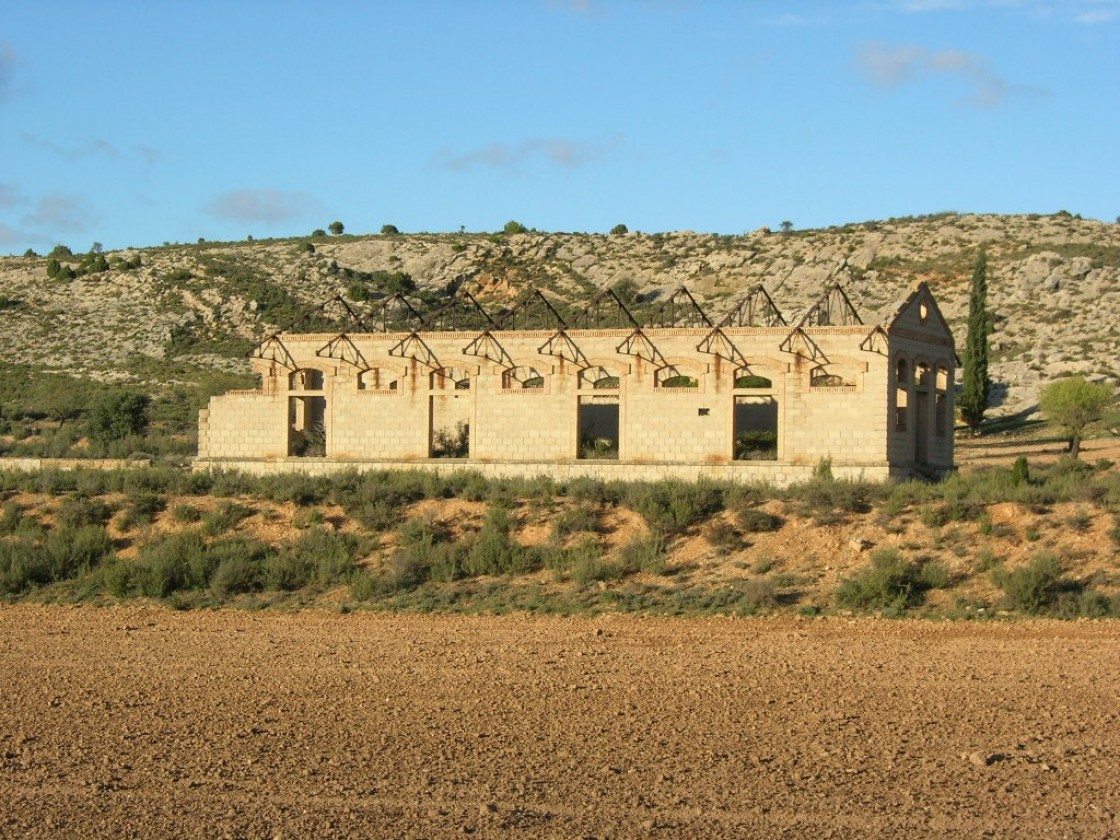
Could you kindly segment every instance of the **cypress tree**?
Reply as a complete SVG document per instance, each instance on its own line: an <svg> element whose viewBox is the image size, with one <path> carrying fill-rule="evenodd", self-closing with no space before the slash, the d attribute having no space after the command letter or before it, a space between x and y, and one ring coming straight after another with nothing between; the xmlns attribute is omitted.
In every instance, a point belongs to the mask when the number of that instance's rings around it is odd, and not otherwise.
<svg viewBox="0 0 1120 840"><path fill-rule="evenodd" d="M971 429L975 430L980 426L987 408L990 382L988 375L989 335L990 321L986 306L987 294L987 253L982 249L977 259L972 276L968 320L968 333L963 364L963 378L962 389L957 401L962 421Z"/></svg>

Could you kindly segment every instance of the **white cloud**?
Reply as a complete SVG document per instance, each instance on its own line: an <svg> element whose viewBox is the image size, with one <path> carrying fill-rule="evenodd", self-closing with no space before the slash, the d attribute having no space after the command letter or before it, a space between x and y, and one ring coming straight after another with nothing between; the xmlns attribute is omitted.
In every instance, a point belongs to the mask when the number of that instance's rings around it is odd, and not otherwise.
<svg viewBox="0 0 1120 840"><path fill-rule="evenodd" d="M978 54L955 50L934 51L922 46L869 42L860 46L856 58L856 65L871 82L882 87L894 87L929 76L947 76L960 78L970 86L970 94L960 99L963 104L984 108L993 108L1002 105L1011 94L1026 94L1034 96L1045 96L1050 94L1043 88L1009 84L991 65L987 58Z"/></svg>
<svg viewBox="0 0 1120 840"><path fill-rule="evenodd" d="M45 231L46 235L76 233L83 233L99 220L98 214L84 198L68 194L57 193L42 197L36 202L34 210L24 217L23 223L29 227Z"/></svg>
<svg viewBox="0 0 1120 840"><path fill-rule="evenodd" d="M0 245L22 244L28 240L27 234L0 222Z"/></svg>
<svg viewBox="0 0 1120 840"><path fill-rule="evenodd" d="M28 132L21 132L24 141L32 145L50 152L70 161L82 160L91 157L101 156L115 159L120 157L119 151L107 140L100 138L91 138L75 145L66 146Z"/></svg>
<svg viewBox="0 0 1120 840"><path fill-rule="evenodd" d="M959 10L966 11L987 8L1002 9L1036 18L1051 18L1092 25L1107 24L1120 18L1120 0L880 0L877 7L891 11L901 11L907 13L924 13Z"/></svg>
<svg viewBox="0 0 1120 840"><path fill-rule="evenodd" d="M26 203L26 197L21 193L15 185L7 183L0 183L0 209L5 208L11 208Z"/></svg>
<svg viewBox="0 0 1120 840"><path fill-rule="evenodd" d="M512 145L501 143L494 143L478 149L461 153L442 150L433 157L433 162L439 167L455 171L465 171L479 167L487 167L501 169L514 169L535 159L542 159L554 165L566 168L578 168L607 156L623 142L622 135L616 135L603 141L591 143L567 138L536 138Z"/></svg>
<svg viewBox="0 0 1120 840"><path fill-rule="evenodd" d="M12 48L7 43L0 43L0 103L8 101L15 93L15 80L16 68L19 62L18 56Z"/></svg>
<svg viewBox="0 0 1120 840"><path fill-rule="evenodd" d="M275 224L297 220L321 209L321 205L316 198L309 193L301 191L285 191L272 188L254 188L230 191L219 195L203 208L204 212L217 217L236 221Z"/></svg>

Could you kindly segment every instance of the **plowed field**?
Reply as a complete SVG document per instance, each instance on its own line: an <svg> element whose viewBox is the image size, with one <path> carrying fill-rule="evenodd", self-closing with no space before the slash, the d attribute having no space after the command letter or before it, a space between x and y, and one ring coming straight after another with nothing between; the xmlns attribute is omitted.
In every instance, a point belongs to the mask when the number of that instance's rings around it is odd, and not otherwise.
<svg viewBox="0 0 1120 840"><path fill-rule="evenodd" d="M219 611L178 613L156 607L99 608L20 606L0 607L0 837L599 837L1120 837L1120 623L946 623L840 619L710 619L481 617Z"/></svg>

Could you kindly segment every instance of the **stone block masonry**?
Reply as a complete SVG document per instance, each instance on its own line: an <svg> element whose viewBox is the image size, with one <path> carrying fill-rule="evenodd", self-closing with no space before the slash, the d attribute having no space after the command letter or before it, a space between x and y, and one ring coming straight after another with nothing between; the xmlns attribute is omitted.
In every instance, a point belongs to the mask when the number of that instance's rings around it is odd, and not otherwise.
<svg viewBox="0 0 1120 840"><path fill-rule="evenodd" d="M806 478L823 459L830 459L834 475L880 479L952 470L954 340L924 283L906 300L890 323L748 327L652 327L621 329L430 331L354 334L282 334L252 360L262 380L260 390L218 395L200 415L198 468L235 467L255 472L418 467L440 470L470 468L494 475L600 476L630 480L708 477L783 484Z"/></svg>

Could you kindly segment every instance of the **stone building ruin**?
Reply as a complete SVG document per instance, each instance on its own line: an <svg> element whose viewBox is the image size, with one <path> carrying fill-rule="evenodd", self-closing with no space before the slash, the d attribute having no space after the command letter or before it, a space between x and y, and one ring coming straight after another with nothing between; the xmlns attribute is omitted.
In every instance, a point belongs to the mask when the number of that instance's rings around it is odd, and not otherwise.
<svg viewBox="0 0 1120 840"><path fill-rule="evenodd" d="M463 290L441 309L423 314L404 296L388 297L361 314L339 297L328 303L348 320L346 331L315 331L314 319L269 336L251 354L262 387L214 397L200 415L198 468L226 467L258 472L388 468L475 469L496 476L547 474L559 479L583 475L619 479L714 478L783 484L807 478L822 460L829 460L835 476L878 480L945 473L953 468L954 350L952 335L925 283L917 287L887 323L865 325L840 286L832 286L795 326L788 323L760 285L715 323L682 286L642 323L610 289L601 293L575 316L565 319L539 290L496 317Z"/></svg>

